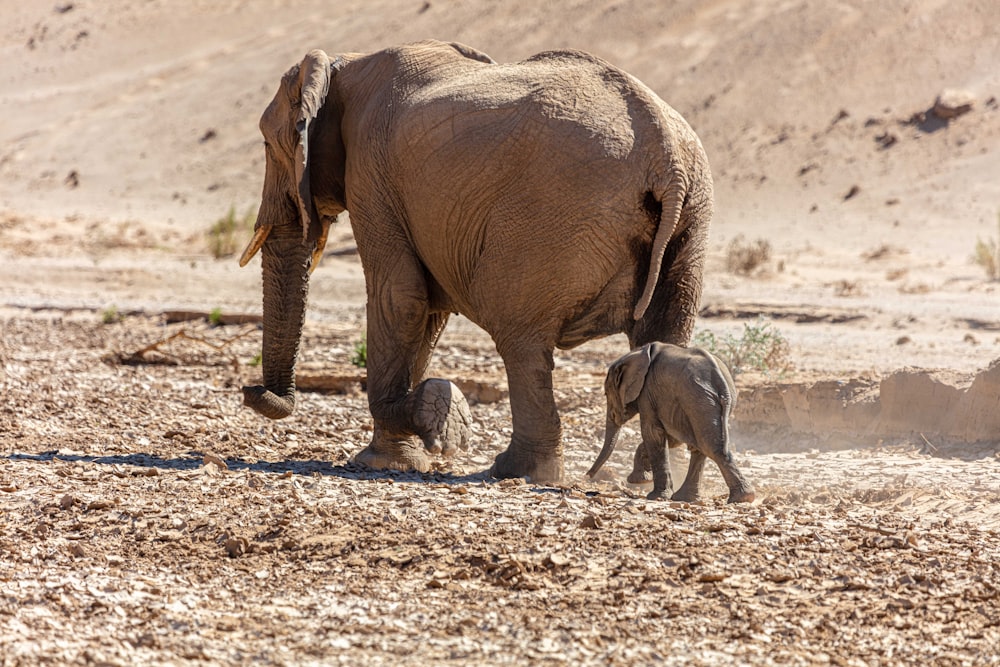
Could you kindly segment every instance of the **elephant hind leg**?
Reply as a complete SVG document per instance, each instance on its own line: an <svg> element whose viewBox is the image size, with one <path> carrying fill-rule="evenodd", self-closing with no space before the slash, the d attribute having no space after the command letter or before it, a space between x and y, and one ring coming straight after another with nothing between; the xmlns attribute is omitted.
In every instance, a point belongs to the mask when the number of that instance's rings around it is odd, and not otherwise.
<svg viewBox="0 0 1000 667"><path fill-rule="evenodd" d="M706 455L696 448L691 448L688 470L684 480L681 486L672 496L672 500L688 502L693 502L699 499L700 493L700 483L706 459Z"/></svg>
<svg viewBox="0 0 1000 667"><path fill-rule="evenodd" d="M755 499L755 492L752 486L745 478L735 464L729 444L727 429L724 427L721 433L709 440L699 440L699 447L703 447L703 452L717 464L729 489L728 503L751 502Z"/></svg>
<svg viewBox="0 0 1000 667"><path fill-rule="evenodd" d="M560 421L553 394L552 373L553 368L552 347L532 346L516 346L512 349L499 349L507 372L513 427L513 435L508 448L497 456L491 470L493 476L499 478L525 477L536 483L558 482L562 479L563 463Z"/></svg>

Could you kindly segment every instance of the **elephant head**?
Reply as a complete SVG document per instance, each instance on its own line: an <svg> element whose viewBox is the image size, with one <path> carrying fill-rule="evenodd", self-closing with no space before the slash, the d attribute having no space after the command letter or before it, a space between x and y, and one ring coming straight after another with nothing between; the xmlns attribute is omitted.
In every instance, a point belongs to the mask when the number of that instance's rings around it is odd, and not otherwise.
<svg viewBox="0 0 1000 667"><path fill-rule="evenodd" d="M605 390L607 401L607 414L605 440L597 459L587 474L591 478L595 476L613 452L622 426L634 416L638 410L634 404L642 391L652 358L649 344L627 354L614 362L609 368L605 382Z"/></svg>
<svg viewBox="0 0 1000 667"><path fill-rule="evenodd" d="M263 192L254 235L240 259L240 265L244 267L258 251L262 249L264 322L262 356L264 386L244 387L244 403L272 420L286 417L293 411L295 399L295 366L305 311L310 273L322 255L330 225L344 208L342 197L332 204L326 199L321 215L316 206L309 169L319 158L310 151L310 139L316 135L320 126L337 127L338 123L320 121L337 65L322 51L314 50L284 75L277 93L261 118L260 128L265 140L266 165ZM323 172L340 174L342 187L343 165L339 168ZM324 146L343 146L335 141L323 141Z"/></svg>

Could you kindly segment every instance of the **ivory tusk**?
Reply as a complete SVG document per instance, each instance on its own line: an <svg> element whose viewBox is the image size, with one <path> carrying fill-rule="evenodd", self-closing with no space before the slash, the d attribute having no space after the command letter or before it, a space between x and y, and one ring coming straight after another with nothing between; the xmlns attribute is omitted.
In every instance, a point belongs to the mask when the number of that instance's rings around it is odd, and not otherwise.
<svg viewBox="0 0 1000 667"><path fill-rule="evenodd" d="M323 255L327 241L331 224L324 221L322 225L322 229L312 254L312 262L309 270L310 274L316 269Z"/></svg>
<svg viewBox="0 0 1000 667"><path fill-rule="evenodd" d="M239 261L239 266L244 267L258 252L266 240L271 231L272 227L268 225L258 227L253 237L248 244L243 252Z"/></svg>

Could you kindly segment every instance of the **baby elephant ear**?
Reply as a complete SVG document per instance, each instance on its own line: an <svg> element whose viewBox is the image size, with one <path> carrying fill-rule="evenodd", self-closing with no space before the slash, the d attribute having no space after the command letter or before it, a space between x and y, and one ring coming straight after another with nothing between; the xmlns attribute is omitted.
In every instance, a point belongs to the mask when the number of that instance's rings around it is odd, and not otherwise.
<svg viewBox="0 0 1000 667"><path fill-rule="evenodd" d="M623 406L635 401L639 396L644 385L645 379L651 363L651 355L650 344L631 352L620 359L621 369L621 377L619 385L619 390Z"/></svg>

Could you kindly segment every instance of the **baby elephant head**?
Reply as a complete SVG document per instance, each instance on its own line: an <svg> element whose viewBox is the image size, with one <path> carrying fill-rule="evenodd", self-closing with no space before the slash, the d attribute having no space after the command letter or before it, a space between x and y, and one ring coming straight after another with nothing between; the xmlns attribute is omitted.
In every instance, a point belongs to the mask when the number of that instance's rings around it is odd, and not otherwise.
<svg viewBox="0 0 1000 667"><path fill-rule="evenodd" d="M588 477L594 477L613 452L619 435L621 426L638 413L635 403L642 391L651 362L651 354L650 345L646 345L616 360L609 368L605 382L605 390L607 401L607 415L604 445L596 461L588 473Z"/></svg>

